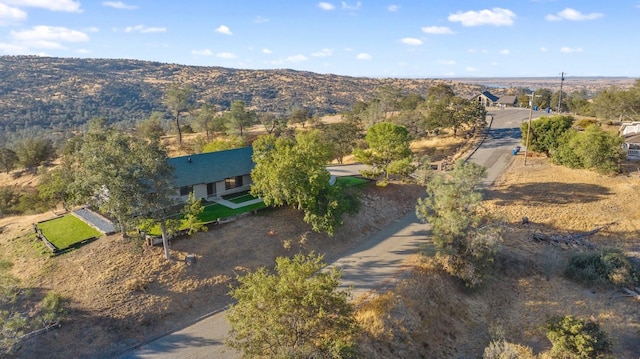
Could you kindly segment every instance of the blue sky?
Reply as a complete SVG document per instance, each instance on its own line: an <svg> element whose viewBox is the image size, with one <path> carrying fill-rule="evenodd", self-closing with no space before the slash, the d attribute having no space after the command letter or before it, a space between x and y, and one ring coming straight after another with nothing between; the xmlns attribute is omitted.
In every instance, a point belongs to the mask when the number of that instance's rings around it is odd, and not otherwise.
<svg viewBox="0 0 640 359"><path fill-rule="evenodd" d="M0 55L30 54L63 57L113 58L138 59L180 64L252 69L284 68L352 76L429 78L438 77L500 77L555 76L564 71L570 76L640 76L640 48L637 37L640 32L640 0L512 0L508 1L426 0L350 1L262 0L185 0L181 1L157 0L90 1L86 0L0 0Z"/></svg>

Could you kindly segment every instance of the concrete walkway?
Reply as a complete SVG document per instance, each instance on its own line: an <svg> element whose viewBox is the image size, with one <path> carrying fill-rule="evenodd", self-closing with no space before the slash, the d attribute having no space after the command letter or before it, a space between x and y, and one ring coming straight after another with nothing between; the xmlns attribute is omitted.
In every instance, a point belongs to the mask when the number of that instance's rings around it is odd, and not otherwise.
<svg viewBox="0 0 640 359"><path fill-rule="evenodd" d="M213 199L209 199L212 201L219 204L232 209L236 209L254 204L259 203L263 201L263 199L259 198L254 199L247 201L246 201L239 203L234 203L230 201L226 200L222 198L215 198Z"/></svg>
<svg viewBox="0 0 640 359"><path fill-rule="evenodd" d="M86 208L83 208L72 211L71 213L89 225L102 233L106 235L110 235L115 233L116 231L115 227L111 221L105 218L97 213L90 210Z"/></svg>

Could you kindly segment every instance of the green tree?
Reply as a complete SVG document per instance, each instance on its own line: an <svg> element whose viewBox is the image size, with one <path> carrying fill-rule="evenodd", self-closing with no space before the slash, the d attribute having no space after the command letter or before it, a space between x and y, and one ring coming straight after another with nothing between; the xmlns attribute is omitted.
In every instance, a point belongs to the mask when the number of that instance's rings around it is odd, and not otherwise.
<svg viewBox="0 0 640 359"><path fill-rule="evenodd" d="M2 147L0 150L0 166L7 174L14 169L19 162L19 158L17 154L12 149Z"/></svg>
<svg viewBox="0 0 640 359"><path fill-rule="evenodd" d="M420 104L424 102L425 101L424 97L417 93L412 92L401 98L399 106L401 110L405 111L416 110Z"/></svg>
<svg viewBox="0 0 640 359"><path fill-rule="evenodd" d="M184 226L186 227L188 235L192 235L198 232L205 231L208 229L201 221L198 217L204 212L204 207L200 198L196 198L193 192L190 192L187 200L181 212L182 213Z"/></svg>
<svg viewBox="0 0 640 359"><path fill-rule="evenodd" d="M114 129L93 124L86 136L83 146L76 157L77 168L75 185L76 189L76 200L95 205L115 219L120 228L122 234L126 235L127 230L135 228L144 218L151 218L161 225L165 249L165 256L169 259L168 242L166 228L167 209L176 202L171 195L175 192L173 181L173 169L168 165L166 153L159 143L136 139Z"/></svg>
<svg viewBox="0 0 640 359"><path fill-rule="evenodd" d="M247 146L245 139L241 137L235 136L231 136L231 137L215 139L209 142L202 146L201 152L205 153L210 152L214 152L219 151L236 148L239 148Z"/></svg>
<svg viewBox="0 0 640 359"><path fill-rule="evenodd" d="M568 111L572 112L572 113L581 115L585 115L589 114L590 110L590 106L586 90L582 89L583 90L578 90L571 92L568 96L567 101L567 105Z"/></svg>
<svg viewBox="0 0 640 359"><path fill-rule="evenodd" d="M305 256L299 254L291 258L280 257L276 259L275 273L270 273L265 267L237 278L239 285L231 290L230 294L237 302L231 306L227 313L231 328L226 343L233 348L239 350L247 357L290 358L344 358L355 357L355 341L358 330L353 314L354 308L348 301L349 292L337 290L342 272L335 268L323 271L322 256L313 255Z"/></svg>
<svg viewBox="0 0 640 359"><path fill-rule="evenodd" d="M289 117L289 123L294 124L299 124L304 128L307 121L309 121L312 117L312 113L308 108L304 107L294 107L291 112L290 116Z"/></svg>
<svg viewBox="0 0 640 359"><path fill-rule="evenodd" d="M39 166L43 163L55 157L56 153L52 143L49 139L39 137L35 138L31 137L19 142L16 147L16 153L19 158L21 164L24 168L33 169Z"/></svg>
<svg viewBox="0 0 640 359"><path fill-rule="evenodd" d="M164 98L164 104L171 113L174 119L178 133L179 144L182 145L182 133L180 123L180 114L189 110L193 102L193 91L191 87L187 86L181 86L177 84L173 84L168 89Z"/></svg>
<svg viewBox="0 0 640 359"><path fill-rule="evenodd" d="M553 162L573 168L583 168L593 170L603 174L612 174L619 170L621 161L625 159L625 154L621 147L624 141L623 138L612 133L602 130L596 123L587 127L584 132L571 131L561 138L558 150L552 157Z"/></svg>
<svg viewBox="0 0 640 359"><path fill-rule="evenodd" d="M523 144L528 144L530 151L545 153L547 157L551 157L552 153L559 147L560 141L564 133L570 129L575 119L571 116L557 115L549 117L542 117L531 122L531 131L528 130L529 122L523 122L521 126L522 140ZM530 138L526 138L528 134Z"/></svg>
<svg viewBox="0 0 640 359"><path fill-rule="evenodd" d="M201 107L196 118L195 124L198 131L205 132L206 138L209 142L210 136L214 126L214 121L216 117L215 107L216 106L204 103Z"/></svg>
<svg viewBox="0 0 640 359"><path fill-rule="evenodd" d="M410 149L410 138L408 130L405 127L386 122L382 122L374 125L368 130L365 139L369 147L368 149L356 149L354 153L357 159L363 163L372 167L372 170L366 173L367 176L374 177L382 175L384 180L382 184L386 183L392 174L400 174L394 170L398 169L396 162L410 160L412 153Z"/></svg>
<svg viewBox="0 0 640 359"><path fill-rule="evenodd" d="M322 129L328 143L332 144L332 157L341 164L343 163L343 158L352 153L359 135L359 129L352 124L344 122L340 122L336 123L324 125Z"/></svg>
<svg viewBox="0 0 640 359"><path fill-rule="evenodd" d="M244 102L240 100L236 100L232 102L230 110L227 114L229 121L229 126L233 129L237 130L239 136L243 136L243 130L249 127L256 124L257 118L255 111L248 111Z"/></svg>
<svg viewBox="0 0 640 359"><path fill-rule="evenodd" d="M258 122L264 126L265 130L268 134L274 133L275 134L279 134L285 131L287 127L289 120L287 117L279 117L278 115L271 113L261 113L258 117Z"/></svg>
<svg viewBox="0 0 640 359"><path fill-rule="evenodd" d="M569 109L567 104L568 100L568 94L563 91L560 99L560 91L555 91L557 92L554 92L551 98L550 105L553 110L557 110L559 108L558 104L561 99L562 102L560 106L560 112L567 112Z"/></svg>
<svg viewBox="0 0 640 359"><path fill-rule="evenodd" d="M418 200L416 211L418 218L432 225L433 237L437 252L437 258L448 273L463 280L465 284L472 287L480 284L489 271L494 258L497 236L490 228L481 228L482 217L477 210L483 198L479 188L482 178L486 176L486 169L476 164L458 161L449 175L440 173L432 176L426 187L427 197Z"/></svg>
<svg viewBox="0 0 640 359"><path fill-rule="evenodd" d="M69 162L63 161L62 165L49 171L45 170L40 176L40 179L37 187L38 189L38 196L44 201L53 206L59 203L62 203L65 209L69 209L69 205L73 202L74 194L73 189L73 185L75 181L75 171Z"/></svg>
<svg viewBox="0 0 640 359"><path fill-rule="evenodd" d="M606 333L602 331L600 327L596 322L590 321L584 321L569 315L563 316L555 316L549 319L546 324L547 337L552 342L552 353L559 357L580 358L597 358L610 351L611 343L607 337Z"/></svg>
<svg viewBox="0 0 640 359"><path fill-rule="evenodd" d="M265 204L274 206L289 205L305 212L305 219L315 231L323 231L333 235L334 228L342 223L341 214L354 212L350 206L353 202L350 197L345 197L340 193L330 189L330 174L325 167L331 158L331 147L325 142L321 133L317 130L296 133L295 139L265 135L258 137L253 144L254 151L253 159L256 164L251 173L253 183L251 189L252 195L263 198Z"/></svg>
<svg viewBox="0 0 640 359"><path fill-rule="evenodd" d="M166 134L166 133L162 124L163 114L159 112L153 112L148 119L143 121L138 124L137 129L138 133L144 138L151 141L160 141L160 138Z"/></svg>
<svg viewBox="0 0 640 359"><path fill-rule="evenodd" d="M451 86L444 83L439 83L429 87L427 91L427 100L431 102L437 101L435 102L446 100L450 98L455 96L455 92L453 90Z"/></svg>
<svg viewBox="0 0 640 359"><path fill-rule="evenodd" d="M540 88L542 89L537 89L535 92L535 96L532 103L540 109L545 109L550 107L551 105L552 92L550 89L544 88Z"/></svg>

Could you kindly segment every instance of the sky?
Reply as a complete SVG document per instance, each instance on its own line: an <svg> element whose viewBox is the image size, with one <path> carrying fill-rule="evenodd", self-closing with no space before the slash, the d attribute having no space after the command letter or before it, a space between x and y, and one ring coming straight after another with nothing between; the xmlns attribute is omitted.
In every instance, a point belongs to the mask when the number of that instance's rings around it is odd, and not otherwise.
<svg viewBox="0 0 640 359"><path fill-rule="evenodd" d="M428 0L311 1L303 0L125 0L121 1L81 0L0 0L0 55L32 55L83 58L110 58L146 60L187 65L214 66L243 69L291 69L328 74L385 78L554 77L563 72L570 76L615 76L640 77L640 0L510 0L506 1Z"/></svg>

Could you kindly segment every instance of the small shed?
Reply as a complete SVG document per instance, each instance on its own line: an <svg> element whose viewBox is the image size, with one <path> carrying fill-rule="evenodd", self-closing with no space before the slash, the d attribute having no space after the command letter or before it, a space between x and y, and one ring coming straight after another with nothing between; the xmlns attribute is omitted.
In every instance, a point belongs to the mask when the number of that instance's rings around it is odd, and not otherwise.
<svg viewBox="0 0 640 359"><path fill-rule="evenodd" d="M517 96L513 95L505 95L500 97L496 103L499 107L504 108L509 107L513 107L516 105L517 101Z"/></svg>

